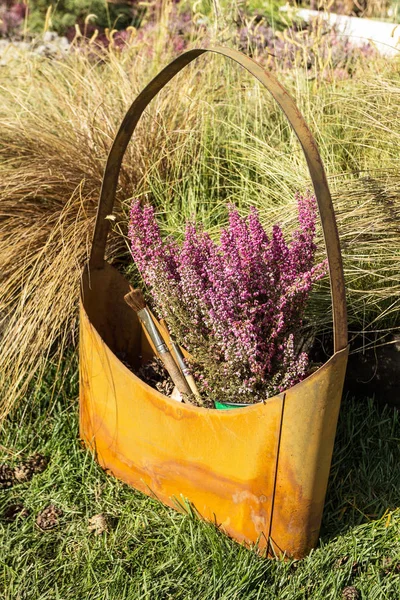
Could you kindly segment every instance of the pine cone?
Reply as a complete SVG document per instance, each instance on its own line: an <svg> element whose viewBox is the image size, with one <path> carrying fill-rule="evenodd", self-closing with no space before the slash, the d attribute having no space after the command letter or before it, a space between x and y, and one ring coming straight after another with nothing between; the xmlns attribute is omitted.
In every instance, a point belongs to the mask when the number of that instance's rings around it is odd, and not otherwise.
<svg viewBox="0 0 400 600"><path fill-rule="evenodd" d="M22 483L28 481L32 478L33 474L30 468L26 464L22 463L23 464L17 465L14 469L14 478L20 483Z"/></svg>
<svg viewBox="0 0 400 600"><path fill-rule="evenodd" d="M335 563L335 568L339 568L346 564L348 562L349 558L348 556L342 556L338 558Z"/></svg>
<svg viewBox="0 0 400 600"><path fill-rule="evenodd" d="M382 571L383 575L388 575L392 573L399 574L400 574L400 562L396 561L389 557L385 557L382 562Z"/></svg>
<svg viewBox="0 0 400 600"><path fill-rule="evenodd" d="M342 596L343 600L360 600L361 596L359 591L356 587L352 586L348 586L344 588L342 592Z"/></svg>
<svg viewBox="0 0 400 600"><path fill-rule="evenodd" d="M30 481L35 473L40 473L44 471L48 463L48 458L38 453L36 453L15 467L14 472L14 476L17 481L21 483L22 482Z"/></svg>
<svg viewBox="0 0 400 600"><path fill-rule="evenodd" d="M59 518L63 513L61 509L52 504L50 504L37 515L36 524L43 530L49 530L57 527Z"/></svg>
<svg viewBox="0 0 400 600"><path fill-rule="evenodd" d="M49 461L48 457L45 456L39 453L35 453L25 461L25 465L27 465L32 471L35 474L43 472L47 466Z"/></svg>
<svg viewBox="0 0 400 600"><path fill-rule="evenodd" d="M11 487L13 483L13 476L14 474L13 469L11 469L8 465L4 464L0 464L0 489L5 489Z"/></svg>
<svg viewBox="0 0 400 600"><path fill-rule="evenodd" d="M161 393L167 396L171 395L174 388L174 384L169 378L155 384L156 389Z"/></svg>
<svg viewBox="0 0 400 600"><path fill-rule="evenodd" d="M88 530L96 535L100 535L103 533L108 531L109 522L108 521L107 516L102 513L95 515L88 520L89 525L88 526Z"/></svg>
<svg viewBox="0 0 400 600"><path fill-rule="evenodd" d="M161 393L168 396L173 392L174 385L168 373L160 359L156 358L151 361L142 365L136 373L138 377L145 381L149 385L156 388Z"/></svg>

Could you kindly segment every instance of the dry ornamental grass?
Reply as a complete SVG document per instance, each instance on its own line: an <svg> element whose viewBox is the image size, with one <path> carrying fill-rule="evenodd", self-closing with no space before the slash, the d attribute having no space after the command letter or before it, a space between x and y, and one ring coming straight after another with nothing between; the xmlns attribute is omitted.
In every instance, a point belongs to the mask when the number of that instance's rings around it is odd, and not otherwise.
<svg viewBox="0 0 400 600"><path fill-rule="evenodd" d="M0 418L4 417L17 399L23 398L34 375L44 371L48 355L61 356L67 345L76 342L79 280L82 265L87 258L105 161L113 138L128 106L147 82L172 58L161 27L154 48L147 40L137 41L121 54L110 50L107 56L73 51L62 61L22 56L0 70L0 385ZM148 194L160 210L166 232L181 234L185 217L194 213L212 233L226 216L226 201L233 200L244 212L250 204L256 204L267 227L276 221L294 227L293 193L308 186L307 172L298 143L271 99L240 71L219 57L205 58L188 68L149 107L128 149L121 175L116 208L117 222L108 250L109 258L129 265L126 243L127 209L131 196ZM344 255L351 321L365 328L383 328L399 325L399 201L400 89L397 63L364 65L360 74L344 81L310 81L301 69L277 73L296 98L319 143L334 195ZM329 325L329 289L322 285L311 308L320 326Z"/></svg>

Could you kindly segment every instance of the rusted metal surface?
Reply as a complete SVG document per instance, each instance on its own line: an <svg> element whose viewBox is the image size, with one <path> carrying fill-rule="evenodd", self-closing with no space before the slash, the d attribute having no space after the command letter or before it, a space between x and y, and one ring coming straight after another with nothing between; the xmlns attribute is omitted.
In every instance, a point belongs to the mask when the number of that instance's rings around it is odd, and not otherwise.
<svg viewBox="0 0 400 600"><path fill-rule="evenodd" d="M124 290L129 290L128 284L116 270L106 264L104 269L91 272L89 287L87 271L83 276L80 347L80 435L95 452L100 464L123 481L175 508L187 498L202 517L215 523L236 540L249 544L259 543L260 550L286 554L299 558L307 554L317 541L329 471L348 350L337 353L320 369L300 384L266 402L233 411L218 411L181 404L162 395L135 376L115 354L124 352L117 332L124 322L124 338L130 344L123 356L150 357L151 350L134 314L123 301Z"/></svg>
<svg viewBox="0 0 400 600"><path fill-rule="evenodd" d="M101 465L132 486L176 508L185 499L189 500L202 517L215 523L236 540L249 544L258 542L260 550L270 553L285 553L296 558L304 557L317 542L327 484L348 353L345 293L340 249L333 208L324 170L314 139L291 97L273 76L247 57L231 49L215 48L210 50L233 59L255 76L270 92L283 110L299 139L306 157L319 207L329 262L334 322L334 355L326 364L301 383L266 402L233 411L217 411L181 404L162 395L137 378L122 362L126 361L135 367L152 357L153 352L135 316L122 298L129 290L128 282L103 259L109 224L106 216L111 214L123 155L143 111L159 90L185 66L207 50L198 49L187 52L173 62L148 84L129 109L111 149L105 172L90 260L82 278L80 353L80 433L86 444L94 450Z"/></svg>
<svg viewBox="0 0 400 600"><path fill-rule="evenodd" d="M271 544L276 553L283 552L295 557L303 557L317 544L318 540L331 461L348 355L348 348L336 353L314 374L295 386L286 391L279 452L279 457L271 533Z"/></svg>

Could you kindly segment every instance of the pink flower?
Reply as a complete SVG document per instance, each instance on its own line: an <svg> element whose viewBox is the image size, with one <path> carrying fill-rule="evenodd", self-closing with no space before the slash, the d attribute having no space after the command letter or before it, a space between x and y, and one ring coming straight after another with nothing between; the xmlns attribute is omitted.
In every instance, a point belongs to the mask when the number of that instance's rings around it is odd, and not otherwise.
<svg viewBox="0 0 400 600"><path fill-rule="evenodd" d="M275 225L269 238L261 224L256 209L252 208L247 218L241 217L234 206L229 205L229 221L227 227L221 231L220 244L215 243L201 227L191 222L187 223L184 240L180 247L174 240L162 240L152 206L142 206L138 200L132 203L129 235L133 257L148 287L160 315L166 318L178 342L186 347L193 357L193 366L199 385L207 395L233 400L259 401L297 383L305 376L308 366L307 354L296 352L305 306L313 283L326 274L326 261L313 267L315 249L316 202L314 196L297 194L299 228L293 233L290 243L286 243L280 227Z"/></svg>

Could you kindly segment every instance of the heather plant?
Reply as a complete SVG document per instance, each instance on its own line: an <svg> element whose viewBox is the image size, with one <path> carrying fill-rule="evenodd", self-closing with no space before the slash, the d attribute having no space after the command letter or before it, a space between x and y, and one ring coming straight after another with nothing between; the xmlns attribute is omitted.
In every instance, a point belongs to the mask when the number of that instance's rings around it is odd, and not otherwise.
<svg viewBox="0 0 400 600"><path fill-rule="evenodd" d="M247 218L241 217L235 206L230 204L228 225L221 232L219 244L199 225L190 220L186 226L183 243L179 245L174 239L163 240L155 216L155 209L136 200L132 204L129 232L132 255L149 289L159 316L167 320L175 337L192 355L194 373L203 392L214 399L254 402L263 400L297 383L306 376L308 365L308 354L299 351L300 339L299 335L306 303L313 283L326 273L325 261L314 267L316 206L315 197L308 195L297 195L298 213L298 228L293 232L291 241L286 244L281 228L274 224L270 238L262 227L256 208L251 208Z"/></svg>

